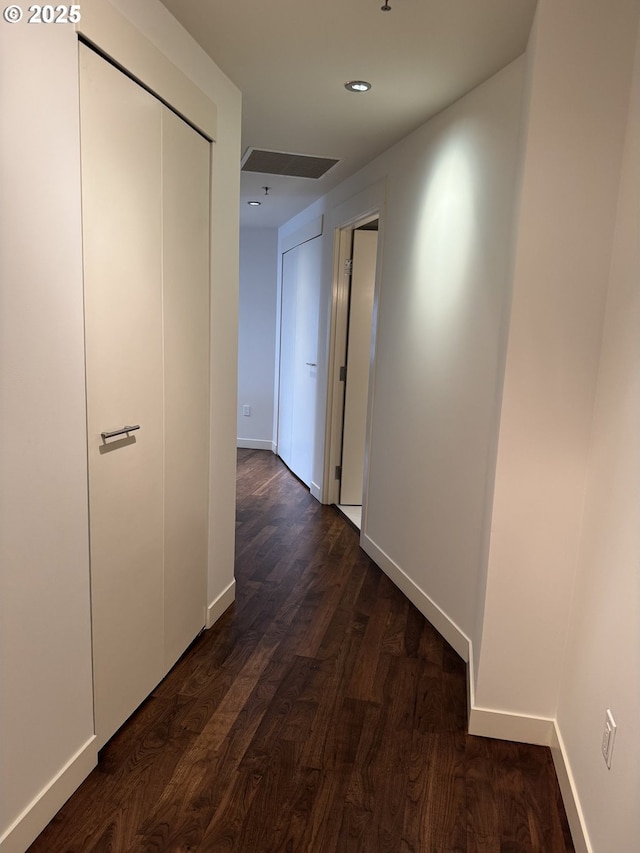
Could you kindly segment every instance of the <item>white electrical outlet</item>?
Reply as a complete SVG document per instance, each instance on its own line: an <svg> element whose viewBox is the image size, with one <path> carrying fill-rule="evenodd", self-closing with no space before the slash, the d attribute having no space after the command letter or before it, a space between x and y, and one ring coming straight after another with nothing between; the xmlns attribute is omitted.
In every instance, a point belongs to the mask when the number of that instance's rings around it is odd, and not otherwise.
<svg viewBox="0 0 640 853"><path fill-rule="evenodd" d="M243 416L247 417L251 416L251 406L246 404L244 405L243 406Z"/></svg>
<svg viewBox="0 0 640 853"><path fill-rule="evenodd" d="M614 742L617 727L610 708L606 712L605 722L602 739L602 753L608 768L610 769L611 765Z"/></svg>

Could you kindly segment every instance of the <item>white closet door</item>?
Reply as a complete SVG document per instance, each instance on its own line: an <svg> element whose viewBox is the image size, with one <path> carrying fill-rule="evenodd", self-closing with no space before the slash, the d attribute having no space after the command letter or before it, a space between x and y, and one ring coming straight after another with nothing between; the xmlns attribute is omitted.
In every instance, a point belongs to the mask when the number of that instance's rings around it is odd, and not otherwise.
<svg viewBox="0 0 640 853"><path fill-rule="evenodd" d="M210 144L160 102L85 47L81 48L81 104L90 504L96 729L101 746L153 689L205 624L208 542L209 444L209 278ZM128 425L141 427L124 436L102 439L100 433Z"/></svg>
<svg viewBox="0 0 640 853"><path fill-rule="evenodd" d="M92 52L81 45L81 113L87 376L93 642L96 727L99 744L103 745L164 675L163 632L163 387L161 261L161 103ZM102 441L99 433L137 424L141 427L127 438Z"/></svg>
<svg viewBox="0 0 640 853"><path fill-rule="evenodd" d="M315 440L315 429L320 276L321 270L321 239L317 237L292 249L283 255L280 369L278 436L278 453L295 474L307 485L311 486Z"/></svg>
<svg viewBox="0 0 640 853"><path fill-rule="evenodd" d="M163 253L165 392L165 588L165 666L168 670L205 624L209 471L209 194L210 146L204 139L166 108L163 113Z"/></svg>

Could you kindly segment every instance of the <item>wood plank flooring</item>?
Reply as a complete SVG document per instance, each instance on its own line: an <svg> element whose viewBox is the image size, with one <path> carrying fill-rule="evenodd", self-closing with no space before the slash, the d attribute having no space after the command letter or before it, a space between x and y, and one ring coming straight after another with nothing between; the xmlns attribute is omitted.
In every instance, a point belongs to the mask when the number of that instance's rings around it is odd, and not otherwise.
<svg viewBox="0 0 640 853"><path fill-rule="evenodd" d="M29 849L33 853L70 853L147 851L281 853L568 853L573 849L548 749L474 737L467 735L465 664L359 548L357 532L332 508L320 506L270 451L240 450L238 456L236 602L211 630L202 634L143 705L104 748L99 765Z"/></svg>

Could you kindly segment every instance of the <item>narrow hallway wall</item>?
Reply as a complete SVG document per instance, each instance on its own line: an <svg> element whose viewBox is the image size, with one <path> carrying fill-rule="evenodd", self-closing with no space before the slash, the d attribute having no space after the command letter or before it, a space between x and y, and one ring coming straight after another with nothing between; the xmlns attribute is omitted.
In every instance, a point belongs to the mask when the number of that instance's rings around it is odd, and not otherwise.
<svg viewBox="0 0 640 853"><path fill-rule="evenodd" d="M578 797L582 807L594 851L632 851L640 845L640 745L638 737L640 718L640 573L638 563L640 552L640 492L637 481L640 468L640 287L640 69L640 34L639 30L618 210L589 461L585 513L582 525L576 587L561 683L558 724L565 756L569 758ZM618 726L610 771L599 750L606 708L610 708Z"/></svg>
<svg viewBox="0 0 640 853"><path fill-rule="evenodd" d="M10 84L2 87L0 277L0 435L0 584L0 684L0 839L59 773L62 792L54 796L52 815L95 764L90 619L84 348L77 37L71 27L18 27L0 26L0 74ZM9 841L0 841L1 850L19 849L24 840L18 825ZM45 157L42 138L47 140Z"/></svg>
<svg viewBox="0 0 640 853"><path fill-rule="evenodd" d="M476 642L476 704L481 708L539 719L541 732L557 714L563 658L574 585L603 322L638 15L638 0L617 0L613 5L589 2L590 14L586 16L582 0L558 4L551 0L541 0L528 53L527 122L509 334L481 645Z"/></svg>
<svg viewBox="0 0 640 853"><path fill-rule="evenodd" d="M273 429L274 421L274 378L276 343L277 258L277 229L261 228L242 228L240 235L240 277L239 302L237 445L241 447L272 450L274 441ZM250 416L244 416L244 405L250 406Z"/></svg>

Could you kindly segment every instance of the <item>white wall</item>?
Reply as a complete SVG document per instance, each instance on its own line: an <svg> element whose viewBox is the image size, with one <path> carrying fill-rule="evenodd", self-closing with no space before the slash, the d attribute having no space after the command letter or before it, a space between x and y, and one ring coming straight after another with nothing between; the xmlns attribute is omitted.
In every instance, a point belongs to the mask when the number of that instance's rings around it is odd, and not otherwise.
<svg viewBox="0 0 640 853"><path fill-rule="evenodd" d="M503 323L509 303L509 267L520 116L523 63L520 59L397 146L389 174L379 304L365 538L397 567L445 613L467 638L472 637L479 575L485 544L485 495L493 474L496 429L502 375Z"/></svg>
<svg viewBox="0 0 640 853"><path fill-rule="evenodd" d="M96 760L90 744L93 735L88 554L88 529L78 114L77 40L71 27L7 26L0 26L0 75L3 80L1 154L0 305L0 487L1 644L0 741L1 754L0 837L74 756L79 756L71 774L81 778Z"/></svg>
<svg viewBox="0 0 640 853"><path fill-rule="evenodd" d="M509 334L481 648L474 648L477 669L476 702L479 707L547 720L556 716L568 619L574 582L606 290L638 11L637 0L618 0L614 3L541 0L529 50L527 127Z"/></svg>
<svg viewBox="0 0 640 853"><path fill-rule="evenodd" d="M76 755L84 771L96 760L88 745L93 735L89 601L86 445L85 417L78 117L77 42L71 27L0 27L3 129L0 185L2 189L0 347L0 434L0 530L2 664L0 837L21 812Z"/></svg>
<svg viewBox="0 0 640 853"><path fill-rule="evenodd" d="M0 367L0 493L1 637L0 748L0 846L3 853L24 850L95 763L91 671L84 365L77 38L71 26L28 26L25 22L0 26L0 59L2 130L0 141ZM214 358L213 395L220 409L213 422L215 482L211 540L216 548L210 575L210 602L233 584L237 274L240 94L155 0L135 4L140 28L155 37L168 57L218 103L217 183L214 198ZM86 10L103 0L87 0Z"/></svg>
<svg viewBox="0 0 640 853"><path fill-rule="evenodd" d="M640 722L640 574L638 562L640 551L640 495L638 475L640 468L640 220L640 29L618 205L616 228L589 458L585 513L580 537L577 580L560 693L558 724L588 828L594 851L630 853L640 847L640 744L638 738ZM607 708L612 708L618 727L611 770L607 769L598 747Z"/></svg>
<svg viewBox="0 0 640 853"><path fill-rule="evenodd" d="M273 449L274 403L274 373L276 342L277 251L278 229L262 228L242 228L240 236L240 279L239 302L237 443L239 447L252 447L260 449ZM243 416L243 407L246 403L252 408L250 417Z"/></svg>

